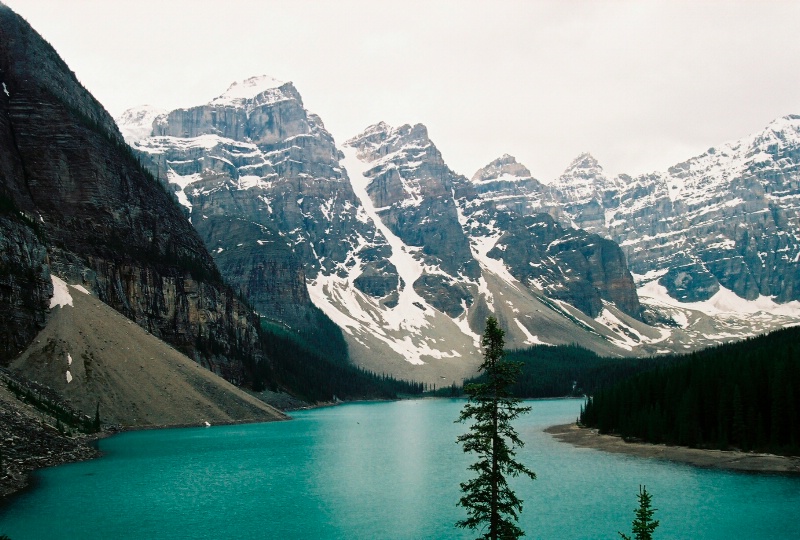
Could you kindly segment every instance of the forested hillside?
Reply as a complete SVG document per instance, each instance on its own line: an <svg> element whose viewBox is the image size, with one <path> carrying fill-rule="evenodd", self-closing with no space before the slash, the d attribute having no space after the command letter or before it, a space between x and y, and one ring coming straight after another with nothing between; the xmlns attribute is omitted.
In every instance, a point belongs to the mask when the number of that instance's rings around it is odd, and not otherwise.
<svg viewBox="0 0 800 540"><path fill-rule="evenodd" d="M613 433L650 442L684 445L693 447L736 448L800 456L800 328L789 328L745 341L704 350L690 355L670 365L661 365L598 392L589 399L581 415L583 425L599 428L601 433Z"/></svg>

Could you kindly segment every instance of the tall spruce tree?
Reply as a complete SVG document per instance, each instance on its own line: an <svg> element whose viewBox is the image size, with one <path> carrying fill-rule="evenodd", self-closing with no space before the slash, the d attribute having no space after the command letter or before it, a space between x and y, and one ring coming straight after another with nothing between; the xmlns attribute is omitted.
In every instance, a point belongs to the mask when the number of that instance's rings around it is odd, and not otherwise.
<svg viewBox="0 0 800 540"><path fill-rule="evenodd" d="M647 491L645 486L640 486L640 491L637 497L639 501L639 506L634 512L636 516L632 523L633 540L652 540L653 533L659 524L659 520L653 520L653 516L656 510L652 506L652 497ZM632 540L630 537L620 532L618 534L625 540Z"/></svg>
<svg viewBox="0 0 800 540"><path fill-rule="evenodd" d="M478 476L460 484L463 495L458 504L467 510L468 518L455 523L458 528L482 529L486 532L478 539L493 540L517 539L525 533L516 525L523 501L518 498L507 482L507 478L523 475L535 480L536 474L515 459L515 449L524 445L511 423L519 416L530 411L530 407L520 406L520 400L512 396L509 389L521 373L521 363L505 361L503 357L504 333L494 317L488 317L482 343L484 350L484 361L479 370L486 374L486 383L467 385L464 390L470 399L462 410L458 422L473 422L468 432L458 437L457 441L462 444L464 452L475 452L479 459L468 468Z"/></svg>

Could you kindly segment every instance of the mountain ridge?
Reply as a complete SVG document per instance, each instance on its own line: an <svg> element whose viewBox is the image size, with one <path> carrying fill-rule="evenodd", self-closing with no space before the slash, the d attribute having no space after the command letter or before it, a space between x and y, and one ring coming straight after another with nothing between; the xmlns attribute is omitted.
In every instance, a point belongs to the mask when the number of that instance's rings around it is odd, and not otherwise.
<svg viewBox="0 0 800 540"><path fill-rule="evenodd" d="M181 193L195 185L190 175L215 173L217 186L258 186L268 183L271 190L290 189L298 194L283 199L269 196L270 227L288 246L306 272L305 283L310 300L341 327L353 360L372 371L389 365L392 373L434 381L440 365L447 380L462 378L473 366L482 320L494 310L505 322L511 347L535 343L569 343L579 335L583 345L602 353L632 355L679 351L744 334L743 318L704 304L666 300L662 289L647 285L653 278L666 287L667 295L675 295L675 279L683 276L681 267L668 276L672 255L655 266L633 256L637 249L656 249L660 237L647 241L645 221L673 203L655 196L656 206L637 216L656 179L606 174L597 159L587 152L577 156L557 181L545 184L534 178L529 169L506 153L467 178L449 169L423 124L405 124L394 128L382 120L343 142L340 150L326 130L324 154L302 150L319 145L319 133L307 128L298 139L291 118L284 126L272 125L275 147L268 148L240 128L238 138L224 142L244 154L295 146L293 170L269 171L244 164L209 151L231 127L208 124L209 111L197 116L206 132L187 130L194 138L177 136L179 129L170 127L171 140L159 139L159 126L154 123L151 137L134 144L142 153L175 152L174 157L158 163ZM331 200L343 201L359 224L357 236L349 239L330 228ZM769 320L755 322L753 333L795 321L791 305L782 310L762 302L769 310ZM207 188L197 188L185 202L192 206L215 197ZM263 218L256 208L242 212L228 207L231 217L254 222ZM293 214L294 200L305 204L303 224L274 216ZM236 117L256 103L245 101L227 105L226 116ZM299 93L277 108L293 103L311 123L319 118L303 107ZM281 116L266 102L257 119L247 115L248 123ZM724 290L696 278L694 291L724 294ZM323 193L332 184L330 171L338 171L334 184L350 186L334 197ZM639 226L625 235L623 211L633 212ZM325 251L332 241L342 249L336 257ZM511 304L497 301L511 290L516 290ZM304 195L311 184L320 185L312 199ZM433 342L422 337L435 325L437 329Z"/></svg>

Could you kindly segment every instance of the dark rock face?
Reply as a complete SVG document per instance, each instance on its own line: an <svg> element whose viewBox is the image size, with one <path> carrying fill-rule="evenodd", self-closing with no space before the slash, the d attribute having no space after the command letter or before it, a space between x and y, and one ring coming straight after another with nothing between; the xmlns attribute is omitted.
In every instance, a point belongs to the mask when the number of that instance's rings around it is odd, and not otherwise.
<svg viewBox="0 0 800 540"><path fill-rule="evenodd" d="M152 121L151 137L132 142L135 148L153 160L190 214L191 220L211 251L226 279L245 294L264 318L299 331L313 331L316 311L309 297L305 280L325 276L347 277L358 262L361 271L354 279L354 286L366 294L388 301L399 280L395 269L387 260L391 249L364 216L344 170L339 165L341 154L319 118L305 110L299 93L291 83L281 83L265 77L256 77L232 85L226 93L205 105L173 111Z"/></svg>
<svg viewBox="0 0 800 540"><path fill-rule="evenodd" d="M603 301L612 302L625 312L638 318L641 310L632 277L627 267L623 253L615 243L580 229L564 228L551 217L561 213L554 207L547 188L531 177L529 171L510 156L505 155L476 173L469 184L463 183L456 192L470 235L489 239L492 247L486 253L487 257L502 261L515 278L532 289L541 291L545 296L568 302L590 316L596 317L603 309Z"/></svg>
<svg viewBox="0 0 800 540"><path fill-rule="evenodd" d="M241 365L227 363L224 353L214 360L195 347L197 335L216 336L226 353L234 349L258 358L256 327L258 322L223 284L215 265L202 241L162 186L141 168L123 140L113 120L98 102L83 88L52 48L15 13L0 5L0 76L5 90L0 96L0 143L3 147L2 190L28 222L36 224L43 242L21 241L20 230L6 229L3 234L17 244L20 257L30 259L29 267L39 268L46 259L41 246L47 247L47 262L55 273L93 288L102 300L156 334L207 364L224 365L219 370L235 380L241 376ZM32 306L41 306L41 292L50 292L45 283ZM43 283L47 272L38 270L36 280Z"/></svg>
<svg viewBox="0 0 800 540"><path fill-rule="evenodd" d="M556 183L557 201L563 205L567 216L579 225L618 242L624 250L632 271L642 275L651 272L665 273L659 280L672 296L683 301L706 300L724 286L744 299L754 299L761 295L773 297L778 303L800 299L797 281L800 274L800 183L800 116L788 116L775 121L760 133L709 150L704 154L672 167L664 173L609 179L596 164L579 158Z"/></svg>
<svg viewBox="0 0 800 540"><path fill-rule="evenodd" d="M4 364L21 351L44 325L50 297L53 293L47 261L47 250L30 227L19 221L18 216L0 215L0 364Z"/></svg>
<svg viewBox="0 0 800 540"><path fill-rule="evenodd" d="M204 233L204 239L208 246L228 246L231 239L251 239L237 249L224 249L215 254L215 259L223 275L229 276L228 281L237 291L241 291L263 316L273 320L284 321L300 320L304 314L303 307L308 305L310 301L305 282L305 273L297 255L288 247L284 239L277 233L248 221L220 216L209 216L198 229ZM252 238L258 238L259 242L253 242Z"/></svg>

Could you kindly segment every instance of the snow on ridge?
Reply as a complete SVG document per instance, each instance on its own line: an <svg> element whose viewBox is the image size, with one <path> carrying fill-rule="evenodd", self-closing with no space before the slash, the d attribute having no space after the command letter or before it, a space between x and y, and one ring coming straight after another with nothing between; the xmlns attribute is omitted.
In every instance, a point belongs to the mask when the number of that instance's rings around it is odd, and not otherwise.
<svg viewBox="0 0 800 540"><path fill-rule="evenodd" d="M193 207L186 194L185 190L189 185L202 179L202 175L198 173L184 176L178 175L174 170L170 169L167 172L167 177L168 183L178 185L180 189L175 193L179 203L188 209L191 214L191 212Z"/></svg>
<svg viewBox="0 0 800 540"><path fill-rule="evenodd" d="M400 296L397 306L389 311L398 314L419 311L413 304L418 303L426 307L428 303L414 291L413 284L417 281L424 271L421 263L414 258L411 249L385 225L378 215L373 203L367 192L369 180L364 173L372 166L359 160L354 147L346 147L344 151L345 157L343 161L351 181L352 187L362 206L377 228L386 239L392 250L389 260L397 269L399 275L405 285L400 291ZM402 316L392 321L392 327L398 329L403 318Z"/></svg>
<svg viewBox="0 0 800 540"><path fill-rule="evenodd" d="M160 116L167 114L166 110L149 105L142 105L142 106L131 108L124 111L119 117L115 119L122 135L125 140L129 145L133 145L138 142L151 136L153 123Z"/></svg>
<svg viewBox="0 0 800 540"><path fill-rule="evenodd" d="M733 291L722 286L710 299L698 302L681 302L669 296L666 287L653 280L638 288L637 292L640 297L646 299L655 304L672 308L696 310L712 317L722 315L734 315L743 316L764 313L795 318L800 318L800 301L794 301L782 304L776 303L772 297L761 296L754 300L747 300L736 295Z"/></svg>
<svg viewBox="0 0 800 540"><path fill-rule="evenodd" d="M74 285L70 284L69 286L87 295L91 295L91 294L86 288L81 285Z"/></svg>
<svg viewBox="0 0 800 540"><path fill-rule="evenodd" d="M53 286L53 296L50 302L50 309L51 309L57 306L73 306L73 299L69 292L66 282L53 274L51 274L51 279Z"/></svg>
<svg viewBox="0 0 800 540"><path fill-rule="evenodd" d="M277 89L284 85L285 83L266 75L260 75L232 83L226 91L226 92L211 101L211 105L233 105L248 100L253 99L257 96L266 92Z"/></svg>
<svg viewBox="0 0 800 540"><path fill-rule="evenodd" d="M462 354L446 345L442 346L431 336L446 317L434 308L414 290L413 285L423 273L436 271L415 258L418 249L403 243L381 220L366 189L370 180L365 174L372 166L359 160L357 147L345 146L342 163L347 171L353 190L361 203L360 208L366 218L372 221L378 231L384 236L392 251L389 261L394 265L403 284L395 307L389 308L357 289L353 283L362 271L362 262L354 255L356 264L347 269L347 276L343 277L333 273L327 275L320 273L308 286L312 301L322 310L353 339L366 346L362 338L379 342L392 350L409 363L417 365L424 364L430 359L456 358ZM458 319L445 319L454 323L454 327L474 341L476 337L470 328L464 315Z"/></svg>
<svg viewBox="0 0 800 540"><path fill-rule="evenodd" d="M514 318L514 321L520 330L526 337L525 344L532 345L538 345L536 344L545 345L551 345L541 340L538 336L532 334L517 318Z"/></svg>
<svg viewBox="0 0 800 540"><path fill-rule="evenodd" d="M182 151L194 148L202 148L206 150L210 150L218 146L224 145L233 147L246 149L250 152L254 152L259 151L255 144L236 140L228 138L215 134L204 134L189 138L168 136L158 136L150 137L136 144L136 148L145 152L153 154L160 154L166 151L176 148Z"/></svg>

